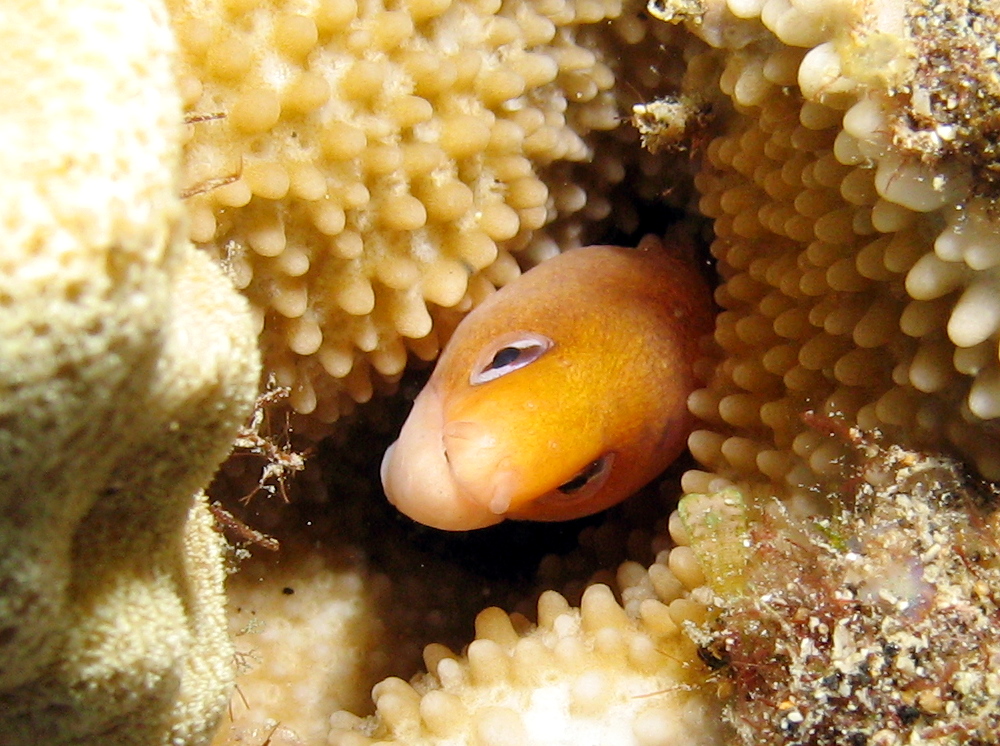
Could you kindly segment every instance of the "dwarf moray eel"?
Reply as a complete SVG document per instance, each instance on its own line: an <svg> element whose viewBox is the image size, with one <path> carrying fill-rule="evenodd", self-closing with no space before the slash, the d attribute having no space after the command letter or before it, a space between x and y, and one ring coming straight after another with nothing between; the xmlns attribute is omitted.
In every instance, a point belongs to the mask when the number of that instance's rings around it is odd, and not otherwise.
<svg viewBox="0 0 1000 746"><path fill-rule="evenodd" d="M659 239L647 235L636 249L596 246L570 250L535 267L479 304L457 327L424 389L420 392L398 438L383 457L381 475L386 496L401 512L424 524L444 530L468 530L496 524L506 518L552 521L572 519L598 512L626 498L662 471L683 449L692 424L685 401L698 383L692 369L700 337L711 330L713 311L710 291L696 268L676 250L666 249Z"/></svg>

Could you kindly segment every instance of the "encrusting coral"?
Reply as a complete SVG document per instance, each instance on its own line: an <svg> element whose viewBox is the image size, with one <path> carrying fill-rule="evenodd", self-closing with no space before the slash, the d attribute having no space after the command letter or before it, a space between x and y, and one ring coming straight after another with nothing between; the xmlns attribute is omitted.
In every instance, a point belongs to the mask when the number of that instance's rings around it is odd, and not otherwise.
<svg viewBox="0 0 1000 746"><path fill-rule="evenodd" d="M727 53L711 50L690 65L685 90L719 90L733 109L708 147L704 167L696 178L702 213L715 219L713 249L723 281L716 298L722 307L715 336L726 357L709 387L691 399L691 407L709 426L690 440L693 455L715 475L774 481L803 496L823 476L837 470L844 446L807 427L799 416L807 409L841 415L865 429L879 428L899 443L956 448L988 477L1000 475L997 442L991 422L998 413L998 309L995 294L998 226L991 208L992 182L978 176L997 167L990 150L976 147L994 128L990 104L1000 89L990 30L996 25L996 8L919 2L863 6L835 2L712 3L690 27ZM684 487L701 493L722 486L709 474L691 473ZM970 89L980 92L979 107L953 108L976 97ZM942 82L953 86L940 89L938 69L949 70Z"/></svg>
<svg viewBox="0 0 1000 746"><path fill-rule="evenodd" d="M585 592L579 609L571 608L560 594L548 590L538 601L538 625L529 627L523 617L510 617L498 608L487 609L476 618L476 637L461 660L442 646L428 645L424 655L430 675L410 685L399 679L386 679L373 689L378 719L367 724L345 713L334 716L331 743L341 746L359 746L370 743L432 744L443 743L507 746L534 744L614 744L643 746L718 743L727 733L710 688L704 686L705 668L696 662L692 643L684 637L668 606L654 592L641 601L639 619L629 618L606 585L593 584ZM681 589L676 581L666 585L667 593Z"/></svg>
<svg viewBox="0 0 1000 746"><path fill-rule="evenodd" d="M5 246L0 261L0 646L0 744L202 744L212 735L232 690L233 662L223 605L221 543L200 491L229 450L238 426L250 411L260 371L250 311L217 267L187 241L178 187L182 110L172 66L175 47L164 8L156 3L115 0L25 2L5 2L0 9L0 89L3 95L0 204Z"/></svg>

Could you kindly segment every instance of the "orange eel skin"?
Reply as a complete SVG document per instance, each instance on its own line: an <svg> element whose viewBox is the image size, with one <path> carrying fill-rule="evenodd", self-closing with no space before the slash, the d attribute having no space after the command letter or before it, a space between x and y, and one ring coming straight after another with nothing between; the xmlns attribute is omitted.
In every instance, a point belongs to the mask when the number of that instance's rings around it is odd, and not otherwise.
<svg viewBox="0 0 1000 746"><path fill-rule="evenodd" d="M421 523L444 530L468 530L492 525L506 518L551 521L566 520L596 513L626 498L656 476L680 454L693 425L685 400L699 384L693 371L701 337L710 332L714 314L710 291L697 269L676 250L665 248L659 239L647 235L636 250L602 245L570 250L539 265L485 300L458 325L426 386L418 396L397 441L387 450L382 463L382 482L388 499L402 512Z"/></svg>

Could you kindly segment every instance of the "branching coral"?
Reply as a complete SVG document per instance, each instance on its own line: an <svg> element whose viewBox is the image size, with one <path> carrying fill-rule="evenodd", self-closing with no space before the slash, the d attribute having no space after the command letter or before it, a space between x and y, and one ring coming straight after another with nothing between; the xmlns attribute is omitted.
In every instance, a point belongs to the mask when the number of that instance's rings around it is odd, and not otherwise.
<svg viewBox="0 0 1000 746"><path fill-rule="evenodd" d="M220 542L199 491L226 453L253 400L259 369L249 310L212 262L186 241L176 178L180 153L181 106L171 65L174 46L163 8L154 2L95 0L91 2L10 2L0 8L0 89L3 93L0 216L5 241L0 274L0 660L0 743L199 744L208 740L230 693L233 671L223 609Z"/></svg>

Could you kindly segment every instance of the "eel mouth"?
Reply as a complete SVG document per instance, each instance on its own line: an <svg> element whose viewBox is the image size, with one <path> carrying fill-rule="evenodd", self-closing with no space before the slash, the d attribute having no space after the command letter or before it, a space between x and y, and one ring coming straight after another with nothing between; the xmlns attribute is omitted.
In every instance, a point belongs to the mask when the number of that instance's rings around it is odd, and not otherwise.
<svg viewBox="0 0 1000 746"><path fill-rule="evenodd" d="M441 530L458 531L477 529L498 523L504 519L506 511L502 496L492 496L487 506L473 498L468 489L457 480L446 447L447 440L443 411L443 397L437 387L430 383L419 394L396 442L387 449L381 464L381 478L386 498L403 513L418 522Z"/></svg>

